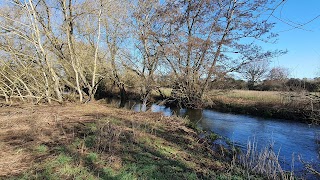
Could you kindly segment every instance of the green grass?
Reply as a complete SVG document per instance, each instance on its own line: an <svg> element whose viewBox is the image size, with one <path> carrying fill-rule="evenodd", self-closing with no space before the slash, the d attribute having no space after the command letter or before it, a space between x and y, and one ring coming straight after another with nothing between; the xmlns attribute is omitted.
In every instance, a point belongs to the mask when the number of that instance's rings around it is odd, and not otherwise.
<svg viewBox="0 0 320 180"><path fill-rule="evenodd" d="M87 158L87 162L92 163L96 163L98 161L99 157L99 155L98 154L94 152L91 152L87 155L86 160Z"/></svg>
<svg viewBox="0 0 320 180"><path fill-rule="evenodd" d="M45 145L40 145L36 147L36 152L40 153L44 153L48 151L48 147Z"/></svg>
<svg viewBox="0 0 320 180"><path fill-rule="evenodd" d="M208 138L213 142L216 140L221 138L221 136L212 132L208 135Z"/></svg>

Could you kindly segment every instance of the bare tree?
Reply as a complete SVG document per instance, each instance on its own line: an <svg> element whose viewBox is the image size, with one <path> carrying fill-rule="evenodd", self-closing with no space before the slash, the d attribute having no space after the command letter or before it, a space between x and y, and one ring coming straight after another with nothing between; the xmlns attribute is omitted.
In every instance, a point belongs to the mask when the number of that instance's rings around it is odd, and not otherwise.
<svg viewBox="0 0 320 180"><path fill-rule="evenodd" d="M17 96L22 100L27 97L39 99L46 98L49 103L53 100L60 102L64 101L62 93L65 86L75 90L78 94L80 103L84 101L84 95L88 95L86 101L90 101L94 96L98 84L101 78L99 75L101 60L100 62L101 32L102 14L109 10L105 5L110 2L105 0L97 1L89 0L85 1L63 0L54 1L44 0L38 0L16 1L7 1L6 6L2 6L3 10L0 16L1 20L0 27L2 35L0 42L1 49L5 55L6 59L2 65L6 70L6 74L2 74L3 79L1 88L6 92L6 96L8 96L8 90L11 90L11 97ZM19 71L28 71L22 76L15 76ZM84 28L85 24L90 21L90 27ZM83 47L87 47L86 52L81 51Z"/></svg>
<svg viewBox="0 0 320 180"><path fill-rule="evenodd" d="M288 69L284 67L275 67L273 68L269 71L268 78L270 80L282 82L284 82L288 79L289 75L289 69Z"/></svg>
<svg viewBox="0 0 320 180"><path fill-rule="evenodd" d="M267 61L257 61L245 65L242 67L240 71L243 77L247 80L248 84L248 88L251 90L254 89L254 85L260 80L265 77L268 71L269 62Z"/></svg>
<svg viewBox="0 0 320 180"><path fill-rule="evenodd" d="M167 29L157 39L164 53L168 67L175 75L176 86L174 92L177 98L186 106L193 108L197 108L202 106L202 96L207 89L208 84L214 77L217 66L224 68L226 73L237 70L243 65L261 57L265 58L273 54L270 52L257 52L258 46L253 42L256 40L267 42L272 42L272 38L277 36L270 32L274 24L268 22L263 18L263 14L271 11L270 6L273 2L268 0L256 1L239 1L233 0L211 1L184 1L166 1L165 5L159 13L163 20L162 26Z"/></svg>
<svg viewBox="0 0 320 180"><path fill-rule="evenodd" d="M56 72L53 60L49 57L51 56L45 47L44 33L41 28L41 18L32 0L29 0L24 3L17 1L11 1L7 8L12 8L15 10L4 8L3 14L0 15L3 20L0 27L4 35L1 42L1 48L5 53L7 58L11 58L11 60L5 60L3 65L7 67L5 74L1 73L9 84L3 83L7 88L11 89L11 97L17 96L22 100L25 98L34 98L39 99L46 98L49 103L53 100L60 102L62 101L62 97L60 87L60 81ZM51 95L53 90L55 92L55 96ZM36 67L39 69L31 69L31 67ZM22 71L22 74L15 74ZM42 0L38 3L41 4Z"/></svg>
<svg viewBox="0 0 320 180"><path fill-rule="evenodd" d="M105 40L107 48L107 58L111 68L110 71L112 72L110 78L118 88L120 92L120 107L124 106L128 97L127 96L125 80L125 76L123 64L123 57L127 49L128 43L128 39L130 35L128 25L129 27L128 13L131 3L127 1L123 0L124 1L118 1L118 3L109 3L108 6L110 11L106 12L106 17L103 18L103 25L106 32Z"/></svg>
<svg viewBox="0 0 320 180"><path fill-rule="evenodd" d="M140 87L140 94L143 104L146 108L147 103L150 99L151 94L152 90L154 90L158 88L155 81L155 76L157 68L161 65L159 63L161 56L161 51L160 46L157 41L157 34L163 29L159 25L161 20L157 13L157 12L160 7L160 3L156 0L149 1L143 0L138 0L136 4L132 13L132 23L131 21L134 47L134 52L126 62L126 67L131 69L133 71L139 76L141 80Z"/></svg>

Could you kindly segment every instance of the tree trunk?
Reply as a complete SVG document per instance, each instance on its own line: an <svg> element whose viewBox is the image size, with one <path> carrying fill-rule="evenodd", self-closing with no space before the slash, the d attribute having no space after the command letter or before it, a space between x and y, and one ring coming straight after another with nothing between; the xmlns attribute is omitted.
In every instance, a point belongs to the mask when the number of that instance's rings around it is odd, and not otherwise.
<svg viewBox="0 0 320 180"><path fill-rule="evenodd" d="M124 108L127 101L128 97L127 99L127 94L123 83L119 88L120 88L120 105L121 109L123 106Z"/></svg>
<svg viewBox="0 0 320 180"><path fill-rule="evenodd" d="M48 103L51 104L51 100L50 96L51 96L49 84L47 76L45 72L43 72L43 74L45 81L45 88L46 88L45 92Z"/></svg>
<svg viewBox="0 0 320 180"><path fill-rule="evenodd" d="M254 81L248 81L248 89L250 90L254 90Z"/></svg>
<svg viewBox="0 0 320 180"><path fill-rule="evenodd" d="M96 81L95 83L96 79L97 63L98 58L99 46L100 39L101 33L101 17L102 11L101 8L99 12L98 25L98 34L96 46L95 50L94 61L93 67L92 78L91 87L89 87L89 96L88 101L89 101L94 98L94 97L96 90Z"/></svg>
<svg viewBox="0 0 320 180"><path fill-rule="evenodd" d="M4 89L0 87L3 92L3 94L5 98L6 103L8 104L9 102L9 98L7 94Z"/></svg>

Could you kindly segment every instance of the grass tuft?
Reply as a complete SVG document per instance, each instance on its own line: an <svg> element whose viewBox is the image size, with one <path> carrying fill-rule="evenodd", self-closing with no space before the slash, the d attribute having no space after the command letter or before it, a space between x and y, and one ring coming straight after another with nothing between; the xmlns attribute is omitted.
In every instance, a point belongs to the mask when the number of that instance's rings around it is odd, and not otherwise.
<svg viewBox="0 0 320 180"><path fill-rule="evenodd" d="M36 147L36 151L39 153L44 153L48 151L48 147L45 145L40 145Z"/></svg>

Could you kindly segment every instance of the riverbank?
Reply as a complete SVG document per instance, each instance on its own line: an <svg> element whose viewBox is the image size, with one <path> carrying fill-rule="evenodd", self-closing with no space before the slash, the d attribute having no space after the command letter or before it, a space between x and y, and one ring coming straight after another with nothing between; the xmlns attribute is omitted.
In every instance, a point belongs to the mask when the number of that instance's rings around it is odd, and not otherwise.
<svg viewBox="0 0 320 180"><path fill-rule="evenodd" d="M220 152L212 150L207 140L199 137L195 130L189 128L187 120L176 117L165 117L160 113L140 113L106 106L106 105L95 102L87 104L71 104L51 106L41 105L42 106L20 105L0 108L0 144L1 148L0 157L0 178L25 179L244 179L249 178L253 179L259 177L249 173L224 159Z"/></svg>
<svg viewBox="0 0 320 180"><path fill-rule="evenodd" d="M304 94L300 93L292 92L263 91L262 91L232 90L234 91L212 91L206 94L204 98L205 103L205 107L209 109L213 109L222 112L226 112L230 113L252 115L260 117L271 118L284 119L299 122L319 124L320 120L319 102L317 99L313 100L309 93Z"/></svg>
<svg viewBox="0 0 320 180"><path fill-rule="evenodd" d="M216 110L220 112L229 113L240 114L251 115L259 117L269 118L282 119L298 122L319 124L319 120L315 119L313 119L313 112L302 108L294 108L282 106L278 106L273 104L265 104L261 103L253 104L247 104L229 103L222 101L214 101L214 102L206 107L207 109L211 109Z"/></svg>

